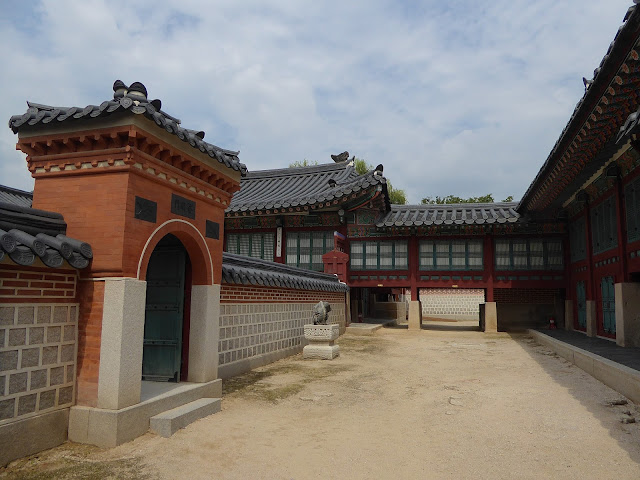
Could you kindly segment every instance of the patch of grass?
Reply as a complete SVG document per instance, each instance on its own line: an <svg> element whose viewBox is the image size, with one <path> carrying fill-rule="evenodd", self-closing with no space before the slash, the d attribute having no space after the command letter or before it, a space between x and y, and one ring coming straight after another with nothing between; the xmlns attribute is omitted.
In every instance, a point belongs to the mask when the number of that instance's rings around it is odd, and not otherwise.
<svg viewBox="0 0 640 480"><path fill-rule="evenodd" d="M90 461L65 458L53 464L32 466L25 464L20 467L11 468L4 472L0 469L0 478L8 478L18 480L42 480L57 479L66 480L85 479L89 480L116 479L124 479L140 480L152 478L140 472L140 463L135 459L129 459L106 461Z"/></svg>
<svg viewBox="0 0 640 480"><path fill-rule="evenodd" d="M356 336L342 336L337 342L340 346L340 347L345 349L345 352L366 353L383 353L386 349L386 341L376 337Z"/></svg>
<svg viewBox="0 0 640 480"><path fill-rule="evenodd" d="M223 395L235 395L259 400L274 403L301 392L307 384L329 377L351 368L344 365L334 365L323 363L310 363L289 361L285 363L279 362L223 381ZM292 375L290 381L283 384L273 384L269 382L269 378L280 375Z"/></svg>

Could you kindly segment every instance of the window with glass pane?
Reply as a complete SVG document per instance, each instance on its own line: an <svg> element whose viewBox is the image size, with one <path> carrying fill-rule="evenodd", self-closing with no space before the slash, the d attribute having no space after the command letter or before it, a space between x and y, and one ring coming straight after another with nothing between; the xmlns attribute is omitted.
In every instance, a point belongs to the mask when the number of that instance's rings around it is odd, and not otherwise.
<svg viewBox="0 0 640 480"><path fill-rule="evenodd" d="M450 247L449 242L443 241L437 241L435 245L436 247L436 269L448 269L450 266Z"/></svg>
<svg viewBox="0 0 640 480"><path fill-rule="evenodd" d="M559 239L555 239L546 241L547 257L547 264L548 268L553 269L563 269L563 256L562 241Z"/></svg>
<svg viewBox="0 0 640 480"><path fill-rule="evenodd" d="M394 269L404 269L408 268L408 242L404 241L396 241L395 244Z"/></svg>
<svg viewBox="0 0 640 480"><path fill-rule="evenodd" d="M321 257L329 251L333 250L334 246L333 237L333 230L329 231L289 232L286 234L287 240L287 254L286 261L288 265L319 271L324 271L324 265Z"/></svg>
<svg viewBox="0 0 640 480"><path fill-rule="evenodd" d="M542 240L529 240L529 254L530 268L534 270L544 269L544 248Z"/></svg>
<svg viewBox="0 0 640 480"><path fill-rule="evenodd" d="M454 270L462 270L466 268L466 241L451 241L451 268Z"/></svg>
<svg viewBox="0 0 640 480"><path fill-rule="evenodd" d="M368 269L374 269L372 270L378 269L378 246L377 242L365 242L365 268Z"/></svg>
<svg viewBox="0 0 640 480"><path fill-rule="evenodd" d="M510 240L495 240L495 259L496 269L501 270L507 270L511 268Z"/></svg>
<svg viewBox="0 0 640 480"><path fill-rule="evenodd" d="M393 265L393 247L392 242L386 241L379 243L379 256L380 260L379 269L390 269Z"/></svg>
<svg viewBox="0 0 640 480"><path fill-rule="evenodd" d="M274 255L274 234L270 233L255 233L251 234L228 234L226 237L226 252L237 254L273 261Z"/></svg>
<svg viewBox="0 0 640 480"><path fill-rule="evenodd" d="M351 242L350 251L350 261L351 269L358 270L363 269L364 265L363 263L364 255L363 256L364 251L364 247L363 242Z"/></svg>
<svg viewBox="0 0 640 480"><path fill-rule="evenodd" d="M527 258L527 244L526 240L514 240L512 244L513 268L517 270L518 269L527 269L528 265Z"/></svg>
<svg viewBox="0 0 640 480"><path fill-rule="evenodd" d="M470 270L483 270L483 245L482 240L474 240L472 241L468 241L468 265Z"/></svg>
<svg viewBox="0 0 640 480"><path fill-rule="evenodd" d="M425 270L430 270L434 269L434 241L421 241L419 245L419 255L420 269Z"/></svg>

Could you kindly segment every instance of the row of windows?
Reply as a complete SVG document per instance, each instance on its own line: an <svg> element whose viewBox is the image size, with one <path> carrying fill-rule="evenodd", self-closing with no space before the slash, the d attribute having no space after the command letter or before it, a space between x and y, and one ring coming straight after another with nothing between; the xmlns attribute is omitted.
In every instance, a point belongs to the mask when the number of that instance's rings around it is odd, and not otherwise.
<svg viewBox="0 0 640 480"><path fill-rule="evenodd" d="M495 270L555 270L563 268L563 252L561 239L497 239L495 243ZM419 268L424 271L435 270L452 271L478 271L484 268L482 240L424 240L419 242ZM350 266L352 270L408 270L408 242L404 240L368 241L352 241L350 251ZM322 256L334 248L333 231L314 231L312 232L291 232L287 234L286 247L286 265L320 271L324 268ZM227 234L227 252L274 261L274 233L255 233L253 234Z"/></svg>

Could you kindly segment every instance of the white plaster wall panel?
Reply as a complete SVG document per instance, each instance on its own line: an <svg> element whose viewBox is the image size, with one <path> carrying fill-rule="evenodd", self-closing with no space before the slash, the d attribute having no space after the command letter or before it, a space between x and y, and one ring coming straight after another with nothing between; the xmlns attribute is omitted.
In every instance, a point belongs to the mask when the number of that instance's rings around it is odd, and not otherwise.
<svg viewBox="0 0 640 480"><path fill-rule="evenodd" d="M419 295L422 307L422 314L426 317L436 317L458 319L477 319L479 314L479 305L485 301L483 289L433 288L424 288L419 290Z"/></svg>

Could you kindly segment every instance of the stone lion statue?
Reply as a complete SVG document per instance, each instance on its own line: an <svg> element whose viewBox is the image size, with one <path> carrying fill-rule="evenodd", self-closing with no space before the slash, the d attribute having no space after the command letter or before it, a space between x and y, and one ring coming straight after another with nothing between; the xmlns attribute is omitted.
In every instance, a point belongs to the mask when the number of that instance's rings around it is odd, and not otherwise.
<svg viewBox="0 0 640 480"><path fill-rule="evenodd" d="M315 325L324 325L328 324L329 317L329 313L331 310L330 304L325 301L320 301L314 306L313 323Z"/></svg>

